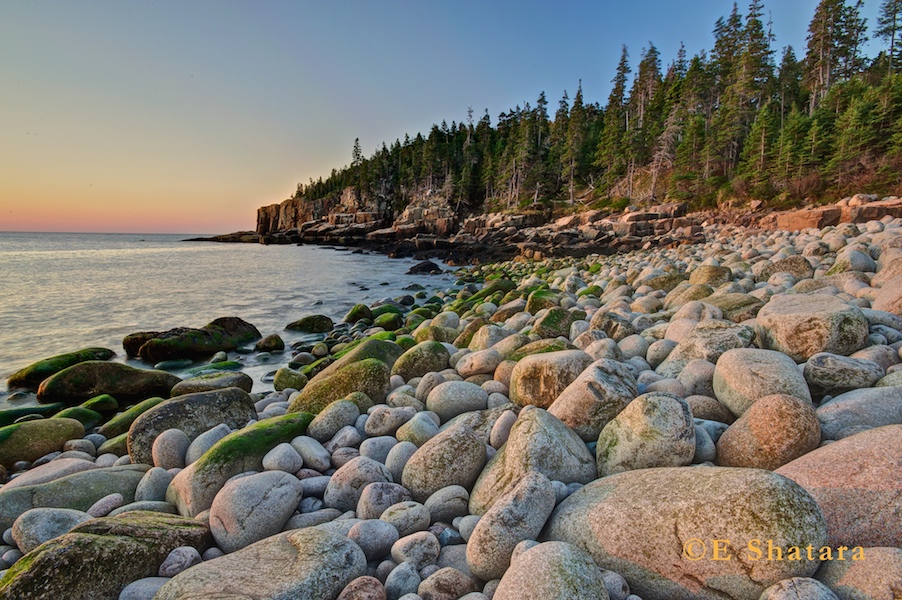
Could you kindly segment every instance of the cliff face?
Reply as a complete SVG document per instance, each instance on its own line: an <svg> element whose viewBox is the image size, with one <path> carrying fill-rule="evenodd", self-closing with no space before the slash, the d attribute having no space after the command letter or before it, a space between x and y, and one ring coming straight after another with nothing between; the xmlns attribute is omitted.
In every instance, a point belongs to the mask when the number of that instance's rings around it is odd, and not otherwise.
<svg viewBox="0 0 902 600"><path fill-rule="evenodd" d="M348 187L339 195L317 199L297 198L290 198L279 204L268 205L258 209L257 218L257 233L261 235L298 228L303 224L336 215L354 215L359 217L353 220L377 221L390 217L388 202L382 199L367 197L359 198L354 187Z"/></svg>

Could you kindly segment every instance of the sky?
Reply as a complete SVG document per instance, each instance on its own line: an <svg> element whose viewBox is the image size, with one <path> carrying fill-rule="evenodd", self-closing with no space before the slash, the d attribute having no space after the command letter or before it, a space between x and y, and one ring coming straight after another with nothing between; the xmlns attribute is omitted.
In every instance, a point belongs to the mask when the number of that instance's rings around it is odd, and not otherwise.
<svg viewBox="0 0 902 600"><path fill-rule="evenodd" d="M712 47L714 21L732 11L733 0L576 0L564 2L529 0L374 0L292 1L170 0L123 2L119 0L0 0L0 231L47 231L165 233L223 233L256 228L256 208L290 198L298 184L349 164L355 137L367 157L385 142L428 131L433 123L465 120L470 106L478 119L487 109L494 124L499 113L545 94L553 108L566 89L572 97L581 79L586 102L605 103L623 43L627 45L634 72L643 48L654 42L666 68L683 42L689 56ZM807 28L818 0L765 0L765 19L771 17L776 61L787 44L803 57ZM864 14L872 31L879 1L865 0ZM865 52L876 55L880 43L871 42Z"/></svg>

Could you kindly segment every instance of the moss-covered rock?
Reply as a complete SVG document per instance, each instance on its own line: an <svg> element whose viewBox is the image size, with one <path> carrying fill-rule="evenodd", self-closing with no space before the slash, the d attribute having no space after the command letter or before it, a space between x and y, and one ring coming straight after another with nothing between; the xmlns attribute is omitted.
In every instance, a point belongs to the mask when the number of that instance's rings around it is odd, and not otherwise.
<svg viewBox="0 0 902 600"><path fill-rule="evenodd" d="M334 325L332 319L324 315L309 315L291 323L286 326L287 330L299 331L309 333L327 333L333 329Z"/></svg>
<svg viewBox="0 0 902 600"><path fill-rule="evenodd" d="M237 388L226 389L188 394L171 399L157 405L145 412L136 419L129 430L128 443L128 450L133 462L137 464L153 464L152 449L154 440L163 432L169 429L180 429L191 439L220 424L225 424L233 430L242 427L257 416L253 400L244 390Z"/></svg>
<svg viewBox="0 0 902 600"><path fill-rule="evenodd" d="M215 444L195 462L189 465L175 476L166 493L166 500L176 506L181 515L192 517L210 508L215 496L229 478L242 472L263 470L262 460L266 453L280 443L288 442L305 432L314 415L307 413L290 413L285 415L265 419L226 436Z"/></svg>
<svg viewBox="0 0 902 600"><path fill-rule="evenodd" d="M163 332L142 332L128 336L122 342L129 356L137 356L152 363L179 358L199 358L212 355L217 352L234 350L241 345L262 337L259 331L251 324L236 317L223 317L215 320L199 329L182 327Z"/></svg>
<svg viewBox="0 0 902 600"><path fill-rule="evenodd" d="M289 412L301 411L316 414L333 401L341 399L355 391L363 392L376 403L383 402L390 389L389 381L391 372L386 363L374 358L369 358L346 365L334 372L328 374L322 373L307 384L290 406Z"/></svg>
<svg viewBox="0 0 902 600"><path fill-rule="evenodd" d="M5 529L12 526L15 519L24 512L32 508L47 507L66 508L85 511L98 500L113 493L122 493L125 503L133 503L135 490L149 467L148 465L124 465L113 467L93 469L72 474L49 482L6 489L0 489L0 528Z"/></svg>
<svg viewBox="0 0 902 600"><path fill-rule="evenodd" d="M567 342L557 339L552 338L540 340L523 345L516 350L507 357L508 360L519 361L527 356L552 352L575 349L575 347Z"/></svg>
<svg viewBox="0 0 902 600"><path fill-rule="evenodd" d="M100 394L109 394L121 400L134 399L142 399L152 396L168 396L173 386L182 380L178 376L162 371L139 369L120 363L97 361L85 361L66 368L43 381L38 389L37 396L40 403L62 402L71 405L79 404Z"/></svg>
<svg viewBox="0 0 902 600"><path fill-rule="evenodd" d="M373 317L373 313L367 305L363 304L355 304L343 318L343 322L348 323L355 323L363 319L366 319L372 321Z"/></svg>
<svg viewBox="0 0 902 600"><path fill-rule="evenodd" d="M317 379L327 377L353 363L372 358L377 359L391 368L395 362L404 352L401 347L391 341L368 338L345 353L336 357L336 361L325 368L317 375Z"/></svg>
<svg viewBox="0 0 902 600"><path fill-rule="evenodd" d="M37 389L41 382L48 377L70 366L87 361L103 361L111 359L116 354L111 350L104 348L87 348L75 352L59 355L41 360L18 371L8 378L8 385L10 389L22 388L29 389Z"/></svg>
<svg viewBox="0 0 902 600"><path fill-rule="evenodd" d="M300 390L308 383L308 377L299 371L287 367L283 367L277 370L273 382L273 386L276 391L280 391L286 389L291 389Z"/></svg>
<svg viewBox="0 0 902 600"><path fill-rule="evenodd" d="M383 304L378 306L371 309L372 318L374 319L374 325L376 319L381 316L387 314L394 313L392 314L402 315L403 313L401 309L391 304Z"/></svg>
<svg viewBox="0 0 902 600"><path fill-rule="evenodd" d="M233 387L237 387L250 394L253 386L253 380L249 375L239 372L215 372L201 375L184 380L176 384L172 389L170 393L172 397L193 393L218 390Z"/></svg>
<svg viewBox="0 0 902 600"><path fill-rule="evenodd" d="M568 310L558 307L551 307L543 317L536 321L533 327L533 333L544 338L555 338L559 336L568 336L571 325L574 319L573 314Z"/></svg>
<svg viewBox="0 0 902 600"><path fill-rule="evenodd" d="M456 340L459 334L457 329L446 327L429 325L431 326L421 327L414 332L414 336L417 342L434 341L451 343Z"/></svg>
<svg viewBox="0 0 902 600"><path fill-rule="evenodd" d="M400 375L406 382L414 377L421 377L429 372L442 370L448 367L450 354L443 344L435 341L426 341L418 344L400 356L393 366L391 375Z"/></svg>
<svg viewBox="0 0 902 600"><path fill-rule="evenodd" d="M285 344L281 337L277 334L270 334L257 342L254 347L254 350L258 352L279 352L285 349Z"/></svg>
<svg viewBox="0 0 902 600"><path fill-rule="evenodd" d="M81 407L102 413L109 413L117 411L119 408L119 403L114 397L108 394L101 394L84 402Z"/></svg>
<svg viewBox="0 0 902 600"><path fill-rule="evenodd" d="M22 417L30 415L37 415L43 417L51 416L66 407L64 403L55 403L33 406L25 406L0 410L0 427L4 427L12 424Z"/></svg>
<svg viewBox="0 0 902 600"><path fill-rule="evenodd" d="M14 565L0 583L0 595L11 598L65 598L93 600L99 598L116 598L126 585L138 579L157 575L160 566L170 552L179 546L191 546L202 552L211 546L212 540L207 526L195 520L157 513L131 512L111 518L93 519L74 528L70 533L45 543Z"/></svg>
<svg viewBox="0 0 902 600"><path fill-rule="evenodd" d="M98 433L109 439L120 435L127 432L135 419L146 411L165 401L163 397L151 397L129 408L121 414L115 416L98 429Z"/></svg>
<svg viewBox="0 0 902 600"><path fill-rule="evenodd" d="M394 331L404 326L404 319L401 314L394 312L388 312L381 314L375 318L373 323L374 327L380 327L388 331Z"/></svg>
<svg viewBox="0 0 902 600"><path fill-rule="evenodd" d="M74 419L82 423L85 430L89 430L95 427L103 421L103 416L96 411L79 406L80 407L70 407L65 409L54 415L53 419L60 418Z"/></svg>
<svg viewBox="0 0 902 600"><path fill-rule="evenodd" d="M62 450L64 444L67 440L82 438L85 434L85 429L83 424L77 420L69 418L41 419L17 423L0 428L0 464L8 467L20 460L33 461L51 452Z"/></svg>
<svg viewBox="0 0 902 600"><path fill-rule="evenodd" d="M560 302L561 296L559 292L546 289L538 289L529 294L526 304L525 310L534 315L541 309L550 308L558 306Z"/></svg>
<svg viewBox="0 0 902 600"><path fill-rule="evenodd" d="M107 440L97 449L97 454L101 455L105 453L111 453L121 457L128 454L127 446L128 438L128 431Z"/></svg>
<svg viewBox="0 0 902 600"><path fill-rule="evenodd" d="M473 337L478 330L489 322L483 317L476 317L470 321L453 341L452 344L458 348L464 348L468 347Z"/></svg>
<svg viewBox="0 0 902 600"><path fill-rule="evenodd" d="M656 290L661 290L666 292L670 292L679 285L687 281L687 275L680 273L667 273L669 274L660 275L643 282L643 285L647 285Z"/></svg>
<svg viewBox="0 0 902 600"><path fill-rule="evenodd" d="M724 319L739 323L755 317L765 303L755 297L748 294L740 293L730 293L714 296L710 296L705 299L705 302L721 309Z"/></svg>

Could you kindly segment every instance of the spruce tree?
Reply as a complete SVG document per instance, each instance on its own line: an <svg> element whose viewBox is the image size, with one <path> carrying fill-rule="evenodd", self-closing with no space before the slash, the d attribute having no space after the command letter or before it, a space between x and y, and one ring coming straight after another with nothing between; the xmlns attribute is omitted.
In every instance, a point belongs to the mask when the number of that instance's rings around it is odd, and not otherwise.
<svg viewBox="0 0 902 600"><path fill-rule="evenodd" d="M874 33L878 37L884 40L888 46L887 54L888 72L891 76L902 62L902 45L899 38L902 31L902 0L883 0L877 19L877 28Z"/></svg>

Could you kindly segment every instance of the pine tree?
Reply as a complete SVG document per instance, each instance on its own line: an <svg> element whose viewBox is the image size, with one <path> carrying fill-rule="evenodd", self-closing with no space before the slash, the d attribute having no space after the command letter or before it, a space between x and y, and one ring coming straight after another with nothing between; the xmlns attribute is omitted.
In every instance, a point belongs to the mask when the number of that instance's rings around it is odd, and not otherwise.
<svg viewBox="0 0 902 600"><path fill-rule="evenodd" d="M780 123L782 127L786 115L802 103L802 64L797 60L792 46L785 46L776 79L776 94L779 104Z"/></svg>
<svg viewBox="0 0 902 600"><path fill-rule="evenodd" d="M626 111L625 100L627 76L630 72L627 47L623 44L620 58L615 75L612 81L613 85L604 112L604 124L599 143L596 150L595 164L603 173L602 180L608 195L616 182L626 174L626 158L622 142L626 127Z"/></svg>
<svg viewBox="0 0 902 600"><path fill-rule="evenodd" d="M888 45L887 57L888 61L888 74L893 74L897 66L902 64L902 45L899 38L902 31L902 0L883 0L877 20L877 28L873 34L884 40Z"/></svg>
<svg viewBox="0 0 902 600"><path fill-rule="evenodd" d="M575 201L575 182L582 174L585 161L584 152L584 145L586 138L588 127L582 93L581 80L570 111L567 133L566 149L563 156L564 163L568 172L569 200L571 204Z"/></svg>

